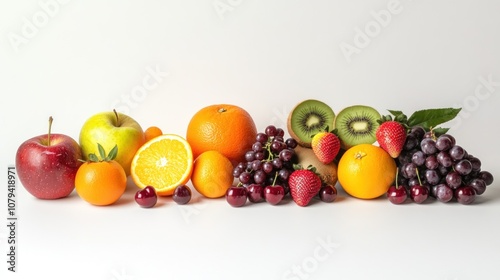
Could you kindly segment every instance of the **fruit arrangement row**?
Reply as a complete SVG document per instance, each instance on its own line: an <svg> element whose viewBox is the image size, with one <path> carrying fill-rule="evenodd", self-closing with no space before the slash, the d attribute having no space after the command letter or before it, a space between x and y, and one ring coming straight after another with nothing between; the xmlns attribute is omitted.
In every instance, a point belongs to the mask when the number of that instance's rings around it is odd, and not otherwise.
<svg viewBox="0 0 500 280"><path fill-rule="evenodd" d="M336 114L332 108L322 101L311 99L300 102L290 111L286 129L269 125L259 133L250 114L241 107L228 104L215 104L200 109L190 120L185 137L164 132L154 125L143 130L139 123L129 116L115 111L95 114L83 124L78 141L65 134L51 134L52 118L49 119L49 133L26 140L20 145L16 154L16 168L22 184L30 194L41 199L57 199L66 197L75 190L79 197L91 204L102 206L114 204L125 192L129 175L138 188L134 198L140 206L147 208L155 206L159 196L170 196L179 204L189 203L192 194L188 182L203 196L209 198L225 198L231 206L240 207L250 203L266 202L272 205L279 205L287 195L299 206L305 207L315 199L326 202L336 201L338 185L351 197L367 200L385 196L395 205L411 201L419 204L432 198L445 203L453 201L469 205L493 183L493 175L482 168L480 160L461 147L447 129L438 126L451 120L459 113L460 109L448 108L420 110L408 117L401 111L389 110L390 115L382 115L375 108L364 105L348 106Z"/></svg>

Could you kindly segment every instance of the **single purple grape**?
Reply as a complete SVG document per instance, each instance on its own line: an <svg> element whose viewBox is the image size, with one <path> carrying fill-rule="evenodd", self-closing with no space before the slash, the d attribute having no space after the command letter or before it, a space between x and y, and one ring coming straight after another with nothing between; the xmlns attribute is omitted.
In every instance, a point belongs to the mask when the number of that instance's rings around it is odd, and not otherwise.
<svg viewBox="0 0 500 280"><path fill-rule="evenodd" d="M245 184L250 183L251 177L252 177L250 173L251 172L245 171L243 172L242 172L238 178L239 178L239 181L243 184Z"/></svg>
<svg viewBox="0 0 500 280"><path fill-rule="evenodd" d="M251 169L255 171L260 170L261 170L262 166L262 162L259 160L255 159L253 162L252 160Z"/></svg>
<svg viewBox="0 0 500 280"><path fill-rule="evenodd" d="M421 150L424 154L429 155L435 154L438 151L436 147L436 141L431 138L424 138L421 142L420 144Z"/></svg>
<svg viewBox="0 0 500 280"><path fill-rule="evenodd" d="M434 187L434 195L436 198L438 200L445 203L448 202L452 200L454 196L454 192L453 191L450 187L445 184L439 184Z"/></svg>
<svg viewBox="0 0 500 280"><path fill-rule="evenodd" d="M293 158L294 154L294 151L290 149L286 148L287 149L283 149L279 154L279 158L282 160L280 161L289 161Z"/></svg>
<svg viewBox="0 0 500 280"><path fill-rule="evenodd" d="M419 142L419 141L415 135L416 134L410 133L408 133L406 138L405 143L403 147L404 150L408 151L413 149L418 146Z"/></svg>
<svg viewBox="0 0 500 280"><path fill-rule="evenodd" d="M426 157L422 151L418 151L414 153L413 153L412 157L412 161L416 166L420 166L424 165Z"/></svg>
<svg viewBox="0 0 500 280"><path fill-rule="evenodd" d="M266 181L266 173L262 170L257 170L253 175L253 180L255 184L264 184Z"/></svg>
<svg viewBox="0 0 500 280"><path fill-rule="evenodd" d="M468 160L471 162L472 166L472 171L479 172L477 171L481 171L481 161L477 158L473 156L469 156Z"/></svg>
<svg viewBox="0 0 500 280"><path fill-rule="evenodd" d="M272 165L275 167L273 168L280 169L283 167L283 163L281 159L279 158L274 158L272 161Z"/></svg>
<svg viewBox="0 0 500 280"><path fill-rule="evenodd" d="M441 151L437 154L436 158L439 164L444 167L449 167L453 165L453 160L447 151Z"/></svg>
<svg viewBox="0 0 500 280"><path fill-rule="evenodd" d="M263 133L258 133L256 136L256 141L259 142L264 145L265 144L266 144L269 138L269 136L267 134Z"/></svg>
<svg viewBox="0 0 500 280"><path fill-rule="evenodd" d="M414 178L408 179L408 184L406 184L410 187L417 185L421 184L420 183L419 179L416 177Z"/></svg>
<svg viewBox="0 0 500 280"><path fill-rule="evenodd" d="M455 189L456 189L462 185L462 180L461 176L458 172L454 171L452 171L447 174L445 178L446 183L450 188Z"/></svg>
<svg viewBox="0 0 500 280"><path fill-rule="evenodd" d="M428 169L434 169L438 168L439 164L435 155L431 155L427 156L425 161L425 165L427 168Z"/></svg>
<svg viewBox="0 0 500 280"><path fill-rule="evenodd" d="M465 175L469 174L472 170L472 165L470 161L465 159L461 160L455 164L454 169L461 175Z"/></svg>
<svg viewBox="0 0 500 280"><path fill-rule="evenodd" d="M261 151L262 152L256 152L255 155L255 159L261 161L265 158L265 153Z"/></svg>
<svg viewBox="0 0 500 280"><path fill-rule="evenodd" d="M409 179L414 178L417 176L417 168L415 164L411 163L406 163L408 164L404 164L402 168L402 174L405 178Z"/></svg>
<svg viewBox="0 0 500 280"><path fill-rule="evenodd" d="M239 166L235 166L237 167L233 168L233 172L232 173L233 177L238 178L240 175L244 170L245 169L241 169Z"/></svg>
<svg viewBox="0 0 500 280"><path fill-rule="evenodd" d="M472 187L475 191L477 195L481 195L485 192L486 188L486 183L481 179L477 178L471 180L468 185Z"/></svg>
<svg viewBox="0 0 500 280"><path fill-rule="evenodd" d="M285 135L285 131L281 128L277 128L276 131L276 136L284 137L283 136Z"/></svg>
<svg viewBox="0 0 500 280"><path fill-rule="evenodd" d="M274 168L272 163L269 161L265 161L267 162L263 162L262 166L262 170L266 173L268 174L272 172Z"/></svg>
<svg viewBox="0 0 500 280"><path fill-rule="evenodd" d="M450 149L453 145L453 143L450 137L451 136L447 134L443 134L436 139L436 148L440 151L446 151Z"/></svg>
<svg viewBox="0 0 500 280"><path fill-rule="evenodd" d="M270 125L265 128L265 134L272 137L277 135L277 129L274 125Z"/></svg>
<svg viewBox="0 0 500 280"><path fill-rule="evenodd" d="M425 171L425 180L431 185L435 185L439 184L439 183L441 179L437 171L435 170L429 169Z"/></svg>
<svg viewBox="0 0 500 280"><path fill-rule="evenodd" d="M410 129L410 133L414 135L418 140L422 140L424 136L425 132L426 133L425 129L421 126L415 126Z"/></svg>
<svg viewBox="0 0 500 280"><path fill-rule="evenodd" d="M289 148L293 149L297 147L298 143L297 142L294 138L290 138L286 139L285 143L288 147Z"/></svg>
<svg viewBox="0 0 500 280"><path fill-rule="evenodd" d="M466 152L462 147L458 145L454 145L454 146L450 148L449 153L451 157L454 161L458 161L464 158Z"/></svg>
<svg viewBox="0 0 500 280"><path fill-rule="evenodd" d="M478 177L479 178L483 180L486 184L488 186L492 184L494 179L493 180L493 176L490 172L486 171L480 171Z"/></svg>
<svg viewBox="0 0 500 280"><path fill-rule="evenodd" d="M255 152L261 152L263 149L263 144L260 142L255 142L252 146L252 150Z"/></svg>
<svg viewBox="0 0 500 280"><path fill-rule="evenodd" d="M279 178L283 180L283 181L287 181L290 174L291 174L290 170L286 169L280 169L278 174Z"/></svg>

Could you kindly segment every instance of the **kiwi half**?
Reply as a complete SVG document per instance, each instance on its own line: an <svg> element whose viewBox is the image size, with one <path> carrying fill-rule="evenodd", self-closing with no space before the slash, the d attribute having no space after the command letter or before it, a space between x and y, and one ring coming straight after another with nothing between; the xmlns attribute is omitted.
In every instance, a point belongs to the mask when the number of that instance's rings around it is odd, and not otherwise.
<svg viewBox="0 0 500 280"><path fill-rule="evenodd" d="M335 119L335 127L337 130L339 138L341 141L342 147L346 149L359 144L373 144L376 140L376 131L379 125L378 121L381 117L380 113L375 109L369 106L361 105L353 105L345 108L338 113Z"/></svg>
<svg viewBox="0 0 500 280"><path fill-rule="evenodd" d="M287 126L288 132L292 138L293 138L302 146L307 147L311 147L312 136L321 131L325 131L326 128L333 129L333 125L335 117L335 114L331 107L321 101L312 99L308 99L299 103L293 108L288 117Z"/></svg>

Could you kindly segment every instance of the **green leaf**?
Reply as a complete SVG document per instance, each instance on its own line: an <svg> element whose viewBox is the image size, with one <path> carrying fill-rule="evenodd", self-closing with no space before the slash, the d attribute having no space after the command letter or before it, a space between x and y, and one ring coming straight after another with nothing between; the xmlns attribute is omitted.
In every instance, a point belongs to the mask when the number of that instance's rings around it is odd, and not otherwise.
<svg viewBox="0 0 500 280"><path fill-rule="evenodd" d="M404 114L402 114L397 116L393 119L396 121L400 123L404 123L403 124L407 123L408 120L406 115Z"/></svg>
<svg viewBox="0 0 500 280"><path fill-rule="evenodd" d="M98 144L98 148L99 154L102 160L104 160L106 158L106 154L104 149L102 145L98 143L97 146Z"/></svg>
<svg viewBox="0 0 500 280"><path fill-rule="evenodd" d="M448 132L449 128L444 128L438 127L433 129L433 133L434 133L436 137L440 137L439 136Z"/></svg>
<svg viewBox="0 0 500 280"><path fill-rule="evenodd" d="M406 124L408 120L408 119L406 115L401 111L397 110L388 110L394 117L394 121L401 122L399 123Z"/></svg>
<svg viewBox="0 0 500 280"><path fill-rule="evenodd" d="M424 127L427 131L431 128L435 127L443 123L445 123L451 120L457 116L461 109L462 108L440 108L438 109L432 109L420 110L415 112L409 117L408 121L408 125L411 127L418 125Z"/></svg>
<svg viewBox="0 0 500 280"><path fill-rule="evenodd" d="M383 123L388 121L392 121L392 116L390 115L381 115L381 118L376 120L379 125Z"/></svg>
<svg viewBox="0 0 500 280"><path fill-rule="evenodd" d="M396 117L400 115L404 115L405 114L401 111L397 110L388 110L390 113Z"/></svg>
<svg viewBox="0 0 500 280"><path fill-rule="evenodd" d="M116 144L109 153L106 159L108 160L106 161L114 160L116 157L118 153L118 148Z"/></svg>
<svg viewBox="0 0 500 280"><path fill-rule="evenodd" d="M90 153L92 154L89 154L89 160L92 162L98 162L99 160L99 159L94 153Z"/></svg>
<svg viewBox="0 0 500 280"><path fill-rule="evenodd" d="M302 165L298 164L293 164L293 169L295 170L299 170L303 169Z"/></svg>

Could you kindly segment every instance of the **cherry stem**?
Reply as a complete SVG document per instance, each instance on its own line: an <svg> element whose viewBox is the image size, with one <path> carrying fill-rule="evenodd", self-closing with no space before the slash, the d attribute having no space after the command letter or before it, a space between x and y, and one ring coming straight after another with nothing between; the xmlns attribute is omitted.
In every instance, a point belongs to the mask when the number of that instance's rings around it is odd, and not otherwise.
<svg viewBox="0 0 500 280"><path fill-rule="evenodd" d="M276 181L278 176L278 172L276 172L273 182L272 186L275 186Z"/></svg>
<svg viewBox="0 0 500 280"><path fill-rule="evenodd" d="M396 170L396 184L395 182L396 186L396 189L399 189L398 181L399 169L398 167Z"/></svg>
<svg viewBox="0 0 500 280"><path fill-rule="evenodd" d="M49 127L47 137L47 146L50 146L51 140L51 128L53 120L52 116L50 116L49 119Z"/></svg>
<svg viewBox="0 0 500 280"><path fill-rule="evenodd" d="M416 172L417 178L418 180L420 185L422 186L422 183L419 175L418 168L416 168Z"/></svg>
<svg viewBox="0 0 500 280"><path fill-rule="evenodd" d="M115 114L116 120L116 124L118 127L119 123L119 116L116 110L114 109L113 108L114 115Z"/></svg>

